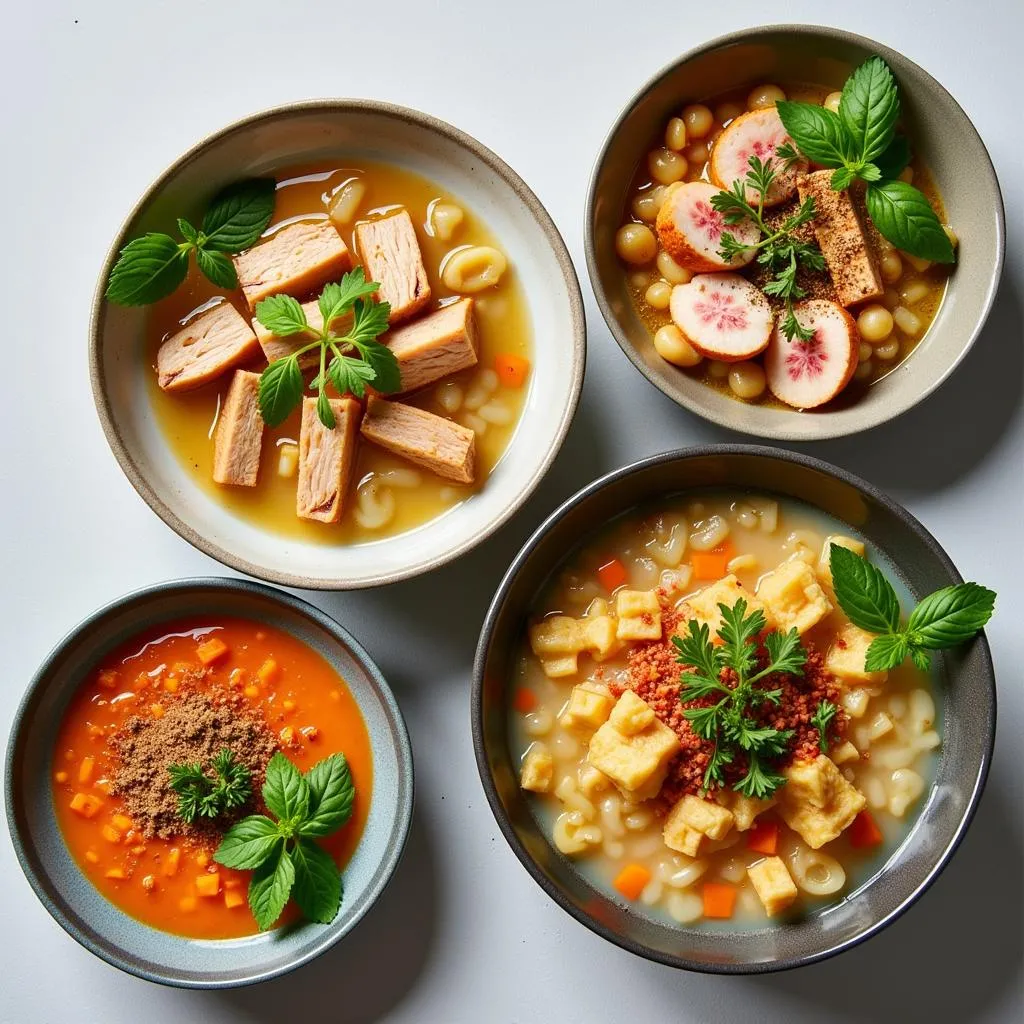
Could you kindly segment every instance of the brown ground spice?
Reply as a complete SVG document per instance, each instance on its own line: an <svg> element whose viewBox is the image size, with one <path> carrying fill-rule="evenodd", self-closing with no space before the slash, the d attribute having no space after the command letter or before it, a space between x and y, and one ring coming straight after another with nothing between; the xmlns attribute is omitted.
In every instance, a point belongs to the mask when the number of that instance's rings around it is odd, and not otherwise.
<svg viewBox="0 0 1024 1024"><path fill-rule="evenodd" d="M278 746L276 736L240 695L230 691L212 693L198 686L205 673L198 671L183 681L177 693L163 700L163 717L134 716L126 720L108 742L121 761L113 775L111 792L123 798L125 811L145 836L207 838L223 830L224 818L215 823L201 818L189 826L177 816L178 797L169 784L168 766L181 763L201 763L206 767L225 746L250 770L253 794L258 794L263 784L266 766ZM252 812L252 806L237 808L233 818Z"/></svg>

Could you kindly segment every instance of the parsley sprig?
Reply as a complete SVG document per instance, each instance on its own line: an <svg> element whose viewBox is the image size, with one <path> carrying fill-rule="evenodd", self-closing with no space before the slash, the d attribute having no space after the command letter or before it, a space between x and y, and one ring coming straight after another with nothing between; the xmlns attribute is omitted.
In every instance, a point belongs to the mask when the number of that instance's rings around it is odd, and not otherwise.
<svg viewBox="0 0 1024 1024"><path fill-rule="evenodd" d="M823 699L819 703L811 719L811 723L819 732L819 748L822 753L827 753L829 746L828 731L832 722L839 712L839 707L827 699Z"/></svg>
<svg viewBox="0 0 1024 1024"><path fill-rule="evenodd" d="M813 219L816 213L813 197L807 197L793 214L786 218L778 228L770 228L764 221L764 197L775 180L779 163L785 166L799 156L788 143L775 150L778 160L770 158L763 162L757 155L749 158L749 169L745 177L734 181L730 190L719 192L711 198L712 207L723 215L726 223L731 226L748 220L758 227L762 238L753 245L745 245L730 232L722 232L719 253L726 262L754 251L758 262L771 272L772 278L763 288L764 293L785 300L786 313L780 326L787 340L809 341L814 333L799 323L793 311L793 302L807 294L797 281L797 272L802 267L812 270L825 270L824 259L816 244L802 240L795 235L796 230ZM747 190L758 192L756 206L747 200Z"/></svg>
<svg viewBox="0 0 1024 1024"><path fill-rule="evenodd" d="M719 604L722 620L718 633L721 645L712 644L708 625L690 619L687 635L672 638L678 652L677 661L688 667L681 677L680 700L684 703L711 700L710 704L685 708L683 713L698 736L715 744L701 784L705 791L725 785L725 768L739 757L746 758L747 773L731 788L750 798L765 799L786 782L785 777L772 770L770 762L784 754L795 731L771 728L750 714L767 704L779 705L782 689L761 686L774 673L803 675L807 654L795 629L785 633L775 630L763 637L768 663L759 669L759 638L767 626L765 617L759 609L747 615L747 603L741 597L732 608ZM728 668L736 675L735 685L723 681L722 676Z"/></svg>
<svg viewBox="0 0 1024 1024"><path fill-rule="evenodd" d="M178 813L184 822L191 824L198 817L214 819L225 812L243 806L251 795L251 779L249 770L236 760L231 750L225 747L213 759L211 765L213 775L208 774L202 763L175 764L168 767L171 788L178 796Z"/></svg>

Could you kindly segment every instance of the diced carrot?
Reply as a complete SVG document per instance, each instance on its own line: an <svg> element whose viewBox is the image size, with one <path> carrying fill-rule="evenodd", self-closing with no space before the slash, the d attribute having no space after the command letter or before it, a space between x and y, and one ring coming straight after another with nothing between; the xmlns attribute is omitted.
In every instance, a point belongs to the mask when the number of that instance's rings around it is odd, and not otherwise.
<svg viewBox="0 0 1024 1024"><path fill-rule="evenodd" d="M651 879L651 872L644 865L632 863L625 866L614 879L613 884L617 891L630 900L637 900L644 889Z"/></svg>
<svg viewBox="0 0 1024 1024"><path fill-rule="evenodd" d="M56 782L60 784L67 783L69 776L66 771L57 771L54 777Z"/></svg>
<svg viewBox="0 0 1024 1024"><path fill-rule="evenodd" d="M610 594L627 582L627 572L625 567L619 559L613 558L599 567L597 571L601 583Z"/></svg>
<svg viewBox="0 0 1024 1024"><path fill-rule="evenodd" d="M79 783L87 783L91 778L93 771L95 760L92 755L84 757L79 767L78 778Z"/></svg>
<svg viewBox="0 0 1024 1024"><path fill-rule="evenodd" d="M204 868L210 863L210 856L204 851L196 855L195 861L198 866Z"/></svg>
<svg viewBox="0 0 1024 1024"><path fill-rule="evenodd" d="M536 707L538 702L537 697L534 691L525 687L521 687L516 690L513 700L513 705L515 710L523 714L528 714Z"/></svg>
<svg viewBox="0 0 1024 1024"><path fill-rule="evenodd" d="M155 719L159 719L163 717L164 713L164 706L158 703L150 704L150 714Z"/></svg>
<svg viewBox="0 0 1024 1024"><path fill-rule="evenodd" d="M98 854L93 850L90 849L85 852L85 859L91 863L95 864L99 862L100 859Z"/></svg>
<svg viewBox="0 0 1024 1024"><path fill-rule="evenodd" d="M850 826L848 833L851 845L855 848L864 848L879 845L883 840L883 834L869 811L863 809L854 819Z"/></svg>
<svg viewBox="0 0 1024 1024"><path fill-rule="evenodd" d="M217 896L220 891L220 877L219 872L213 872L200 875L196 877L195 882L196 889L199 895L207 898Z"/></svg>
<svg viewBox="0 0 1024 1024"><path fill-rule="evenodd" d="M78 792L73 796L70 805L71 810L86 818L93 818L103 805L103 801L99 798L91 794L87 794Z"/></svg>
<svg viewBox="0 0 1024 1024"><path fill-rule="evenodd" d="M500 382L504 387L515 388L522 387L528 377L531 365L529 360L519 355L512 353L499 353L495 358L494 366Z"/></svg>
<svg viewBox="0 0 1024 1024"><path fill-rule="evenodd" d="M258 670L256 674L258 679L262 684L267 685L271 684L278 678L279 672L279 664L272 658L268 658L263 663Z"/></svg>
<svg viewBox="0 0 1024 1024"><path fill-rule="evenodd" d="M178 871L180 860L180 849L176 847L172 847L163 863L163 874L168 877L174 876Z"/></svg>
<svg viewBox="0 0 1024 1024"><path fill-rule="evenodd" d="M213 637L197 646L196 650L196 654L198 658L203 665L207 665L211 664L224 656L228 653L228 647L219 637Z"/></svg>
<svg viewBox="0 0 1024 1024"><path fill-rule="evenodd" d="M708 551L695 551L691 553L690 562L696 579L702 581L716 581L727 575L729 562L735 557L735 548L731 541L727 540Z"/></svg>
<svg viewBox="0 0 1024 1024"><path fill-rule="evenodd" d="M108 689L113 689L117 687L119 681L119 677L116 670L102 670L98 676L98 682L101 687Z"/></svg>
<svg viewBox="0 0 1024 1024"><path fill-rule="evenodd" d="M281 743L286 745L292 742L294 738L294 729L290 726L286 726L280 730L279 735Z"/></svg>
<svg viewBox="0 0 1024 1024"><path fill-rule="evenodd" d="M731 885L722 883L706 882L703 886L702 894L703 898L703 913L706 918L732 918L736 895L736 888Z"/></svg>
<svg viewBox="0 0 1024 1024"><path fill-rule="evenodd" d="M120 831L108 824L104 824L101 829L101 833L104 839L111 843L118 843L121 841L122 835Z"/></svg>
<svg viewBox="0 0 1024 1024"><path fill-rule="evenodd" d="M164 681L164 687L166 691L173 693L178 690L180 683L178 678L174 676L168 676Z"/></svg>
<svg viewBox="0 0 1024 1024"><path fill-rule="evenodd" d="M258 697L260 692L258 687L253 684L248 684L243 691L244 695L249 698L254 698Z"/></svg>
<svg viewBox="0 0 1024 1024"><path fill-rule="evenodd" d="M127 831L133 828L133 822L131 818L126 815L118 813L113 815L111 820L114 826L123 831Z"/></svg>
<svg viewBox="0 0 1024 1024"><path fill-rule="evenodd" d="M779 826L777 822L768 819L757 822L747 833L747 845L749 849L771 856L776 854L779 834Z"/></svg>
<svg viewBox="0 0 1024 1024"><path fill-rule="evenodd" d="M295 710L296 706L295 702L293 700L285 699L282 703L282 709L286 712L291 712Z"/></svg>
<svg viewBox="0 0 1024 1024"><path fill-rule="evenodd" d="M121 880L125 879L127 877L125 872L122 868L116 867L105 871L105 877L110 879Z"/></svg>
<svg viewBox="0 0 1024 1024"><path fill-rule="evenodd" d="M224 894L224 901L226 908L231 909L242 905L246 902L245 897L242 893L236 890L227 890Z"/></svg>

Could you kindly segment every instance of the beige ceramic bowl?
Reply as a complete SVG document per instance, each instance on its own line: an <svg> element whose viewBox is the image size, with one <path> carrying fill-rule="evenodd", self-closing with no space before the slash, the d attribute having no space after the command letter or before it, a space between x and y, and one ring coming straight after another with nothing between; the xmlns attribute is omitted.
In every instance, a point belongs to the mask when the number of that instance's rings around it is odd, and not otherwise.
<svg viewBox="0 0 1024 1024"><path fill-rule="evenodd" d="M95 400L105 435L124 472L149 506L172 528L199 549L238 570L280 584L305 588L349 589L379 585L420 574L449 561L475 546L513 515L537 485L560 448L577 406L585 365L585 324L578 281L562 238L540 201L508 165L476 140L440 120L406 108L364 100L320 100L279 107L250 117L214 134L178 159L143 195L116 238L104 266L94 301L90 343L91 375ZM152 372L143 355L145 311L112 306L102 296L116 254L128 239L148 230L161 230L199 194L207 194L237 178L271 173L281 167L334 158L369 158L405 167L434 181L470 207L493 231L519 276L529 307L535 341L530 387L521 420L504 456L483 488L469 500L421 528L376 542L353 545L309 543L277 534L235 516L202 489L190 477L166 443L146 399L146 374Z"/></svg>
<svg viewBox="0 0 1024 1024"><path fill-rule="evenodd" d="M871 428L908 410L937 388L950 375L969 350L987 318L997 290L1004 255L1004 215L1000 188L985 146L963 109L933 77L901 54L870 39L824 26L783 25L755 28L723 36L685 54L642 87L616 121L597 160L590 187L586 216L586 251L589 274L603 316L624 353L651 382L680 405L722 426L766 438L800 441L843 436ZM833 410L801 412L743 403L707 386L657 356L650 335L632 308L622 267L615 254L614 235L622 220L628 187L638 163L670 116L688 102L697 102L729 90L766 82L796 79L840 87L852 68L874 53L880 55L894 71L901 89L903 118L914 148L931 170L960 243L957 264L939 312L925 337L907 360L850 406Z"/></svg>

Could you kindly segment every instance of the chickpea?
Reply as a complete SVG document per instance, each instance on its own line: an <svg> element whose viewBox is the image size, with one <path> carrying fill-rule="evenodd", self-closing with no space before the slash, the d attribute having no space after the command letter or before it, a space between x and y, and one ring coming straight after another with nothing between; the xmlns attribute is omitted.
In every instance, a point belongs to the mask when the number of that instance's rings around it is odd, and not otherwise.
<svg viewBox="0 0 1024 1024"><path fill-rule="evenodd" d="M679 265L668 252L663 251L658 253L657 262L657 268L662 277L672 284L686 284L694 277L692 271Z"/></svg>
<svg viewBox="0 0 1024 1024"><path fill-rule="evenodd" d="M666 281L656 281L648 287L645 293L645 300L650 307L659 310L664 310L668 308L671 298L672 286Z"/></svg>
<svg viewBox="0 0 1024 1024"><path fill-rule="evenodd" d="M658 198L652 194L654 190L649 189L638 194L633 200L631 207L634 216L646 222L655 222L660 206Z"/></svg>
<svg viewBox="0 0 1024 1024"><path fill-rule="evenodd" d="M892 332L893 326L893 317L889 310L882 306L874 304L865 308L860 314L857 321L858 329L863 339L873 344L877 344L886 340Z"/></svg>
<svg viewBox="0 0 1024 1024"><path fill-rule="evenodd" d="M726 362L718 360L713 360L709 362L708 369L709 373L713 378L720 379L725 379L728 375L731 368L730 364Z"/></svg>
<svg viewBox="0 0 1024 1024"><path fill-rule="evenodd" d="M765 391L766 381L765 373L760 365L754 362L745 361L733 364L728 374L729 385L734 394L743 399L748 400L759 397Z"/></svg>
<svg viewBox="0 0 1024 1024"><path fill-rule="evenodd" d="M648 226L630 223L620 228L615 236L616 252L623 261L636 265L640 265L648 263L654 259L657 249L657 243L654 234Z"/></svg>
<svg viewBox="0 0 1024 1024"><path fill-rule="evenodd" d="M875 355L880 359L887 361L894 359L898 356L900 349L900 343L897 338L893 338L876 347L874 351Z"/></svg>
<svg viewBox="0 0 1024 1024"><path fill-rule="evenodd" d="M691 166L702 167L707 160L709 155L706 142L694 142L689 144L684 152L685 157Z"/></svg>
<svg viewBox="0 0 1024 1024"><path fill-rule="evenodd" d="M711 111L707 106L698 104L688 106L682 111L682 116L687 132L688 137L695 139L702 139L711 131L714 119Z"/></svg>
<svg viewBox="0 0 1024 1024"><path fill-rule="evenodd" d="M766 84L754 88L748 96L747 103L749 111L774 107L778 101L786 99L786 94L781 88L773 84Z"/></svg>
<svg viewBox="0 0 1024 1024"><path fill-rule="evenodd" d="M679 181L686 176L687 164L685 157L669 149L659 149L651 152L648 158L648 168L653 179L663 185L668 185Z"/></svg>
<svg viewBox="0 0 1024 1024"><path fill-rule="evenodd" d="M855 379L863 381L872 376L874 368L872 360L868 360L859 364L855 371L854 375Z"/></svg>
<svg viewBox="0 0 1024 1024"><path fill-rule="evenodd" d="M702 356L689 343L679 328L674 325L665 325L654 334L654 347L658 354L667 361L681 367L692 367L697 365L702 361Z"/></svg>
<svg viewBox="0 0 1024 1024"><path fill-rule="evenodd" d="M726 102L718 106L715 111L715 120L723 126L736 118L743 112L739 105L731 102Z"/></svg>
<svg viewBox="0 0 1024 1024"><path fill-rule="evenodd" d="M911 337L915 337L921 332L923 325L919 317L911 311L902 306L897 306L892 313L892 317L897 327L905 334Z"/></svg>
<svg viewBox="0 0 1024 1024"><path fill-rule="evenodd" d="M903 268L902 261L899 256L895 251L891 251L883 256L880 267L881 274L883 281L889 284L895 283L902 276Z"/></svg>
<svg viewBox="0 0 1024 1024"><path fill-rule="evenodd" d="M918 280L911 282L902 289L901 296L904 304L908 306L912 306L916 305L920 302L928 295L929 287L926 282Z"/></svg>
<svg viewBox="0 0 1024 1024"><path fill-rule="evenodd" d="M929 269L932 264L931 261L903 252L901 254L902 258L908 262L917 272L922 273Z"/></svg>
<svg viewBox="0 0 1024 1024"><path fill-rule="evenodd" d="M839 109L841 97L841 92L837 91L827 95L823 103L825 108L837 113Z"/></svg>
<svg viewBox="0 0 1024 1024"><path fill-rule="evenodd" d="M686 146L687 140L686 122L681 117L674 117L669 122L666 129L665 140L665 144L668 149L676 151L680 151Z"/></svg>
<svg viewBox="0 0 1024 1024"><path fill-rule="evenodd" d="M862 341L859 345L858 352L858 360L860 364L867 361L871 358L873 351L872 346L866 342Z"/></svg>
<svg viewBox="0 0 1024 1024"><path fill-rule="evenodd" d="M651 282L651 274L647 271L637 271L630 275L629 279L633 288L637 290L645 290Z"/></svg>

